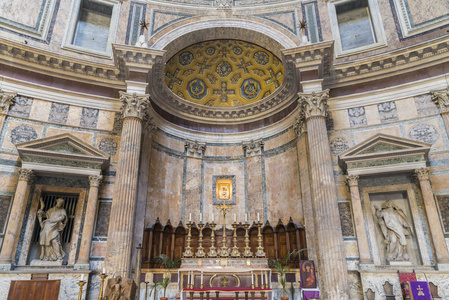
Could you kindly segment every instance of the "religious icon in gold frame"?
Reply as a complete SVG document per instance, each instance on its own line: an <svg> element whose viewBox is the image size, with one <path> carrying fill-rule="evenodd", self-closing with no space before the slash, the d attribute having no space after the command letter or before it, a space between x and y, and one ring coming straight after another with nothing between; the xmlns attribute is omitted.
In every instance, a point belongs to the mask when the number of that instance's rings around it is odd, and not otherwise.
<svg viewBox="0 0 449 300"><path fill-rule="evenodd" d="M236 175L213 175L212 178L212 185L213 183L212 192L212 204L217 205L221 205L225 200L227 205L231 205L236 204L236 193L235 189L236 181Z"/></svg>

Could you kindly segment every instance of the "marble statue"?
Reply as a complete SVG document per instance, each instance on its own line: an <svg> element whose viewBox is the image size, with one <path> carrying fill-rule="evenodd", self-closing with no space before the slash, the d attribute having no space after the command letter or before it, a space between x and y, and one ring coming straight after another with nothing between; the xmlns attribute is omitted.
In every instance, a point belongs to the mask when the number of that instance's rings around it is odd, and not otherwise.
<svg viewBox="0 0 449 300"><path fill-rule="evenodd" d="M406 236L412 233L411 225L403 211L399 208L390 200L388 200L382 205L382 209L380 209L375 205L374 207L376 211L375 213L384 238L384 243L386 244L387 256L387 261L408 261L410 260L407 249L407 243Z"/></svg>
<svg viewBox="0 0 449 300"><path fill-rule="evenodd" d="M66 210L63 208L64 204L64 199L58 198L54 207L50 208L45 212L43 211L44 205L43 200L40 199L41 206L37 213L38 218L41 228L39 242L41 246L41 251L40 260L45 261L59 261L62 265L62 261L66 254L64 252L62 248L61 233L66 225L68 220ZM47 219L43 220L44 216Z"/></svg>
<svg viewBox="0 0 449 300"><path fill-rule="evenodd" d="M102 300L128 300L135 299L136 289L136 285L133 280L128 278L122 279L121 276L116 276L118 277L108 279L108 282L106 286L105 297L102 298Z"/></svg>
<svg viewBox="0 0 449 300"><path fill-rule="evenodd" d="M148 44L145 41L145 35L140 35L137 42L136 42L135 46L138 47L144 48L148 48Z"/></svg>

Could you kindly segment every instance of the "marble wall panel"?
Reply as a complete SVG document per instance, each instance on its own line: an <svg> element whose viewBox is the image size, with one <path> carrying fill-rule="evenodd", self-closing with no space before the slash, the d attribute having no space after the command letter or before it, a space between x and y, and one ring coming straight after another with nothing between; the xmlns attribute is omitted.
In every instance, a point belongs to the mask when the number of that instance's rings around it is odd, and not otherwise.
<svg viewBox="0 0 449 300"><path fill-rule="evenodd" d="M421 117L438 114L439 112L437 106L432 102L430 94L425 94L418 96L414 97L414 101L416 106L418 116Z"/></svg>
<svg viewBox="0 0 449 300"><path fill-rule="evenodd" d="M28 118L30 115L31 109L33 102L33 98L31 98L20 96L18 96L14 99L16 99L15 104L10 108L9 115L25 118Z"/></svg>
<svg viewBox="0 0 449 300"><path fill-rule="evenodd" d="M368 124L367 122L367 118L366 114L365 109L364 107L357 107L353 108L349 108L347 112L348 112L349 122L351 128L354 127L366 126Z"/></svg>
<svg viewBox="0 0 449 300"><path fill-rule="evenodd" d="M433 190L438 191L443 191L448 189L449 175L449 174L441 173L443 174L432 174L431 172L430 176Z"/></svg>
<svg viewBox="0 0 449 300"><path fill-rule="evenodd" d="M97 109L92 109L83 107L82 110L82 114L79 126L83 127L92 128L97 128L98 118L99 114L99 110Z"/></svg>
<svg viewBox="0 0 449 300"><path fill-rule="evenodd" d="M333 121L334 130L337 130L351 127L350 124L350 117L348 111L349 110L337 110L331 112Z"/></svg>
<svg viewBox="0 0 449 300"><path fill-rule="evenodd" d="M345 253L346 257L350 257L352 258L357 257L357 258L359 257L357 241L353 240L345 240L344 243Z"/></svg>
<svg viewBox="0 0 449 300"><path fill-rule="evenodd" d="M405 4L407 7L407 11L414 25L418 25L441 17L449 14L449 6L446 0L426 0L416 1L404 0Z"/></svg>
<svg viewBox="0 0 449 300"><path fill-rule="evenodd" d="M52 103L51 105L50 112L48 120L49 122L61 124L67 124L68 114L70 106L66 104Z"/></svg>
<svg viewBox="0 0 449 300"><path fill-rule="evenodd" d="M410 139L428 143L432 144L432 149L440 148L445 146L443 138L442 130L438 121L439 120L435 118L424 122L420 122L409 124L404 124L404 130L407 136L406 137Z"/></svg>
<svg viewBox="0 0 449 300"><path fill-rule="evenodd" d="M0 174L0 191L5 192L15 192L17 184L18 178L18 176L14 176L6 174Z"/></svg>
<svg viewBox="0 0 449 300"><path fill-rule="evenodd" d="M116 162L118 161L119 153L120 142L120 138L121 137L117 136L98 134L97 137L97 143L96 147L107 154L110 155L111 161L112 162Z"/></svg>
<svg viewBox="0 0 449 300"><path fill-rule="evenodd" d="M145 224L155 221L158 216L163 224L169 219L171 220L172 224L177 224L181 219L182 204L183 177L184 161L182 157L175 157L153 148L151 154L148 196L145 220Z"/></svg>
<svg viewBox="0 0 449 300"><path fill-rule="evenodd" d="M52 102L40 100L35 99L33 102L30 113L29 118L35 120L42 121L46 122L48 120L49 116L51 110Z"/></svg>
<svg viewBox="0 0 449 300"><path fill-rule="evenodd" d="M115 112L110 111L100 110L98 114L98 123L96 128L98 129L110 131L113 129L114 122Z"/></svg>
<svg viewBox="0 0 449 300"><path fill-rule="evenodd" d="M185 209L184 220L188 220L189 213L192 213L193 218L196 222L200 219L198 217L202 207L201 206L202 180L201 175L202 177L202 163L201 159L187 158L186 164L185 189ZM206 215L204 215L204 220L209 220Z"/></svg>
<svg viewBox="0 0 449 300"><path fill-rule="evenodd" d="M211 146L207 145L204 155L210 157L240 157L244 155L243 147L241 145L229 146Z"/></svg>
<svg viewBox="0 0 449 300"><path fill-rule="evenodd" d="M63 128L55 127L51 126L47 128L46 133L46 137L48 137L62 134L69 133L87 143L91 145L93 144L94 133L93 135L93 133L78 131Z"/></svg>
<svg viewBox="0 0 449 300"><path fill-rule="evenodd" d="M345 184L347 183L341 182L343 183L339 183L336 185L337 189L337 197L340 199L350 199L350 193L347 185Z"/></svg>
<svg viewBox="0 0 449 300"><path fill-rule="evenodd" d="M111 210L112 201L99 201L97 212L95 227L94 236L99 237L107 237L108 233L109 221Z"/></svg>
<svg viewBox="0 0 449 300"><path fill-rule="evenodd" d="M121 132L123 124L123 120L120 112L115 112L114 115L113 126L112 130Z"/></svg>
<svg viewBox="0 0 449 300"><path fill-rule="evenodd" d="M288 130L288 131L274 138L268 139L264 141L264 151L266 151L279 147L288 143L296 138L294 130Z"/></svg>
<svg viewBox="0 0 449 300"><path fill-rule="evenodd" d="M159 131L156 131L153 136L153 140L158 143L170 149L183 153L185 149L185 142L184 140L170 137Z"/></svg>
<svg viewBox="0 0 449 300"><path fill-rule="evenodd" d="M42 125L31 124L29 123L25 123L18 121L14 120L9 122L7 126L8 126L6 134L3 140L2 147L8 149L12 150L16 150L15 144L31 141L42 137L43 127Z"/></svg>
<svg viewBox="0 0 449 300"><path fill-rule="evenodd" d="M55 280L57 279L61 280L60 288L59 293L59 299L77 299L79 294L79 285L77 284L81 279L81 274L58 274L50 273L48 279L51 280ZM83 288L83 291L81 297L85 300L87 288ZM84 274L85 282L89 275L89 273Z"/></svg>
<svg viewBox="0 0 449 300"><path fill-rule="evenodd" d="M418 117L417 105L413 98L406 98L408 99L399 100L395 101L398 116L400 120L406 120L413 119Z"/></svg>
<svg viewBox="0 0 449 300"><path fill-rule="evenodd" d="M346 237L350 237L354 236L354 230L352 216L351 210L351 206L349 202L339 202L338 205L339 212L342 231L343 236Z"/></svg>
<svg viewBox="0 0 449 300"><path fill-rule="evenodd" d="M248 215L248 220L257 220L257 216L258 212L261 217L265 216L264 215L263 206L263 188L262 165L262 160L261 156L253 156L246 159L247 167L247 179Z"/></svg>
<svg viewBox="0 0 449 300"><path fill-rule="evenodd" d="M364 107L366 116L367 122L368 125L372 125L381 123L378 107L377 105L370 105Z"/></svg>
<svg viewBox="0 0 449 300"><path fill-rule="evenodd" d="M355 143L357 144L373 136L378 133L381 133L389 135L397 136L401 136L399 127L397 126L389 126L387 127L374 129L355 132L354 133Z"/></svg>
<svg viewBox="0 0 449 300"><path fill-rule="evenodd" d="M396 104L394 101L389 102L379 103L377 106L380 118L380 122L383 123L394 122L399 120Z"/></svg>
<svg viewBox="0 0 449 300"><path fill-rule="evenodd" d="M99 198L103 198L103 199L107 198L108 199L112 199L113 195L114 182L115 178L106 178L106 177L103 179L108 181L108 184L104 184L104 183L100 186L99 193Z"/></svg>
<svg viewBox="0 0 449 300"><path fill-rule="evenodd" d="M81 119L82 113L82 108L77 106L70 106L68 114L67 123L67 125L76 126L80 126Z"/></svg>
<svg viewBox="0 0 449 300"><path fill-rule="evenodd" d="M212 180L214 175L236 175L236 186L235 191L236 199L236 203L229 212L230 215L236 213L237 221L244 221L245 213L245 185L244 160L234 160L226 162L216 161L204 161L203 194L203 210L204 220L211 220L211 214L214 213L216 221L219 225L222 221L222 217L217 210L212 204L212 190L213 184ZM230 218L228 220L229 223Z"/></svg>
<svg viewBox="0 0 449 300"><path fill-rule="evenodd" d="M12 196L6 195L0 195L0 233L4 233L5 229L6 231L5 224L6 226L9 211L10 205L12 201Z"/></svg>
<svg viewBox="0 0 449 300"><path fill-rule="evenodd" d="M266 192L268 215L268 219L272 223L277 223L278 219L282 219L285 224L291 216L295 221L304 222L301 195L299 172L296 147L285 152L265 159L265 170Z"/></svg>
<svg viewBox="0 0 449 300"><path fill-rule="evenodd" d="M96 241L95 240L92 244L92 247L90 256L93 257L105 257L107 246L107 242L103 241L102 242Z"/></svg>
<svg viewBox="0 0 449 300"><path fill-rule="evenodd" d="M441 219L443 224L443 228L446 233L449 233L449 195L439 195L436 197L437 201Z"/></svg>

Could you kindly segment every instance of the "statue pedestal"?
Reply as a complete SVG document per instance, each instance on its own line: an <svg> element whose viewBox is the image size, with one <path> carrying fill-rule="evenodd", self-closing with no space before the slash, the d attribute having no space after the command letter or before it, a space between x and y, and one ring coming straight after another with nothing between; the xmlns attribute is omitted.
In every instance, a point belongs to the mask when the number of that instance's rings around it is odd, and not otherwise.
<svg viewBox="0 0 449 300"><path fill-rule="evenodd" d="M394 266L411 266L412 264L412 262L410 261L388 261L389 265Z"/></svg>
<svg viewBox="0 0 449 300"><path fill-rule="evenodd" d="M33 266L39 266L48 267L61 266L63 265L63 261L62 260L56 261L45 261L37 259L35 259L31 261L30 265Z"/></svg>

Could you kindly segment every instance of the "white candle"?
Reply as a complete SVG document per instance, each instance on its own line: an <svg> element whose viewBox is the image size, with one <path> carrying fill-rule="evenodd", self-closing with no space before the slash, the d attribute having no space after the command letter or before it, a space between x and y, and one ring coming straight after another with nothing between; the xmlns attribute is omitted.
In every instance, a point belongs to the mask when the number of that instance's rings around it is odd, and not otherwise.
<svg viewBox="0 0 449 300"><path fill-rule="evenodd" d="M268 272L265 272L265 284L268 285Z"/></svg>
<svg viewBox="0 0 449 300"><path fill-rule="evenodd" d="M214 220L214 213L212 213L212 223Z"/></svg>
<svg viewBox="0 0 449 300"><path fill-rule="evenodd" d="M191 283L194 287L195 282L194 281L194 273L192 270L191 275Z"/></svg>
<svg viewBox="0 0 449 300"><path fill-rule="evenodd" d="M84 279L84 274L81 274L81 281L85 280Z"/></svg>
<svg viewBox="0 0 449 300"><path fill-rule="evenodd" d="M234 212L234 222L236 222L236 214Z"/></svg>
<svg viewBox="0 0 449 300"><path fill-rule="evenodd" d="M190 285L190 272L186 275L188 275L187 280L187 285Z"/></svg>
<svg viewBox="0 0 449 300"><path fill-rule="evenodd" d="M262 271L261 273L261 285L265 284L264 283L264 277Z"/></svg>
<svg viewBox="0 0 449 300"><path fill-rule="evenodd" d="M251 282L253 286L254 284L254 278L253 271L251 271Z"/></svg>
<svg viewBox="0 0 449 300"><path fill-rule="evenodd" d="M248 214L246 212L245 217L245 222L248 222Z"/></svg>
<svg viewBox="0 0 449 300"><path fill-rule="evenodd" d="M189 221L191 221L191 213L189 213Z"/></svg>
<svg viewBox="0 0 449 300"><path fill-rule="evenodd" d="M203 218L203 214L201 212L200 214L200 222L202 222Z"/></svg>
<svg viewBox="0 0 449 300"><path fill-rule="evenodd" d="M102 274L105 274L105 268L102 269Z"/></svg>
<svg viewBox="0 0 449 300"><path fill-rule="evenodd" d="M257 220L260 221L260 216L258 212L257 215Z"/></svg>
<svg viewBox="0 0 449 300"><path fill-rule="evenodd" d="M203 271L201 271L201 285L203 285Z"/></svg>

